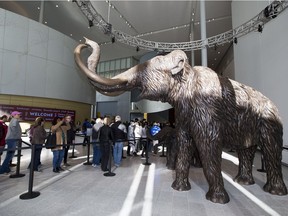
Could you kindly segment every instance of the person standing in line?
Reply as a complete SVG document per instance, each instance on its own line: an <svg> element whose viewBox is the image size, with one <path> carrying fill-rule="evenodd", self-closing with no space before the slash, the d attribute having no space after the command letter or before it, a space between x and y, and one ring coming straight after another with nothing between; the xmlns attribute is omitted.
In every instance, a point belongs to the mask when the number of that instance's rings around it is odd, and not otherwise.
<svg viewBox="0 0 288 216"><path fill-rule="evenodd" d="M64 118L65 120L65 124L67 125L69 124L71 129L67 130L67 146L64 146L64 156L63 160L65 168L66 167L71 165L68 163L67 162L68 157L68 153L70 146L70 144L75 143L76 126L72 120L72 117L70 115L66 115Z"/></svg>
<svg viewBox="0 0 288 216"><path fill-rule="evenodd" d="M147 136L146 132L147 132L148 125L147 121L143 120L142 125L141 141L141 143L143 150L142 149L141 157L144 157L146 154L146 148L148 151L148 143Z"/></svg>
<svg viewBox="0 0 288 216"><path fill-rule="evenodd" d="M14 156L17 144L20 142L22 142L21 138L22 132L19 122L19 121L21 117L21 113L17 111L13 111L11 114L12 118L9 124L7 134L5 139L6 141L7 146L7 150L5 160L4 160L0 169L0 174L12 172L11 171L9 167L10 162Z"/></svg>
<svg viewBox="0 0 288 216"><path fill-rule="evenodd" d="M35 120L35 122L32 126L30 130L30 132L32 132L31 140L30 141L32 145L35 145L35 151L33 165L33 170L36 171L40 171L39 167L41 163L40 162L42 147L44 143L47 136L44 127L45 120L41 117L37 117ZM28 167L32 168L31 167L31 161Z"/></svg>
<svg viewBox="0 0 288 216"><path fill-rule="evenodd" d="M87 119L86 117L82 125L82 133L84 134L83 145L84 146L86 146L86 142L87 144L90 140L90 136L91 135L87 134L87 129L90 128L90 129L92 128L92 124L88 121L88 117Z"/></svg>
<svg viewBox="0 0 288 216"><path fill-rule="evenodd" d="M109 128L110 123L110 119L107 117L105 117L103 121L104 125L100 128L99 132L100 132L99 136L100 146L102 158L101 163L101 167L102 171L109 171L108 167L108 163L110 155L111 143L112 143L114 139L112 131L110 127Z"/></svg>
<svg viewBox="0 0 288 216"><path fill-rule="evenodd" d="M135 138L134 134L135 126L135 122L132 120L131 120L129 125L128 128L128 141L127 156L132 156L131 153L131 149L133 153L134 152L135 146Z"/></svg>
<svg viewBox="0 0 288 216"><path fill-rule="evenodd" d="M101 127L103 126L103 123L101 118L97 118L94 125L93 124L92 133L93 153L93 157L92 166L96 168L96 167L100 166L101 154L99 139L100 132L99 132Z"/></svg>
<svg viewBox="0 0 288 216"><path fill-rule="evenodd" d="M62 161L64 156L64 149L62 145L65 144L63 145L67 144L67 130L71 129L70 124L68 124L66 125L64 117L62 120L60 117L54 117L51 128L52 133L56 133L56 142L57 146L51 150L53 153L53 172L58 173L61 171L65 171L64 170L61 166Z"/></svg>
<svg viewBox="0 0 288 216"><path fill-rule="evenodd" d="M70 166L69 162L68 164L67 162L68 156L68 152L71 144L75 143L76 126L75 125L72 120L72 117L70 115L66 115L64 118L65 122L66 125L70 125L70 129L67 130L67 144L68 145L64 146L64 155L63 159L64 167Z"/></svg>
<svg viewBox="0 0 288 216"><path fill-rule="evenodd" d="M3 153L4 147L5 149L5 143L6 145L5 139L8 129L8 127L5 122L7 122L8 118L7 115L3 115L2 117L1 115L0 122L0 165L1 163L1 157Z"/></svg>
<svg viewBox="0 0 288 216"><path fill-rule="evenodd" d="M135 122L134 136L135 138L135 151L133 153L134 156L138 156L137 154L139 151L141 147L140 142L140 141L142 134L142 126L141 126L139 121L136 117Z"/></svg>
<svg viewBox="0 0 288 216"><path fill-rule="evenodd" d="M117 167L119 167L122 159L122 155L123 145L125 140L127 136L127 132L126 127L121 121L121 118L118 114L115 118L115 123L112 124L111 127L113 133L114 139L115 144L114 145L113 151L114 165Z"/></svg>

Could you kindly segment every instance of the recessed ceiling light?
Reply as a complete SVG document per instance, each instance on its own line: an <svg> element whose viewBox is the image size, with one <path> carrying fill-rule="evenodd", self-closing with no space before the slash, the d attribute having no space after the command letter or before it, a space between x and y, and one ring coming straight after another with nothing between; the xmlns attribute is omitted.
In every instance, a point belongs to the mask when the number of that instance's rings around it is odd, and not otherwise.
<svg viewBox="0 0 288 216"><path fill-rule="evenodd" d="M71 32L70 36L73 36Z"/></svg>
<svg viewBox="0 0 288 216"><path fill-rule="evenodd" d="M43 22L46 24L47 24L47 21Z"/></svg>
<svg viewBox="0 0 288 216"><path fill-rule="evenodd" d="M57 9L59 7L57 3L56 5Z"/></svg>
<svg viewBox="0 0 288 216"><path fill-rule="evenodd" d="M40 10L40 7L37 7L38 10Z"/></svg>
<svg viewBox="0 0 288 216"><path fill-rule="evenodd" d="M218 51L218 54L220 54L220 51Z"/></svg>

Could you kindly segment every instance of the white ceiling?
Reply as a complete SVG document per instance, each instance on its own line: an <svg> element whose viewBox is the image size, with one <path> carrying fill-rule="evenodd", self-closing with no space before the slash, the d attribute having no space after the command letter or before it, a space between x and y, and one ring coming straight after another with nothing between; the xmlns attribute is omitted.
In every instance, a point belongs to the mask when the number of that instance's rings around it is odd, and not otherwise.
<svg viewBox="0 0 288 216"><path fill-rule="evenodd" d="M200 19L199 1L115 1L110 0L114 8L110 7L106 1L91 1L96 10L107 22L111 23L113 28L134 36L142 34L153 33L141 37L142 39L161 42L170 42L175 43L189 41L189 36L191 31L191 27L178 28L181 26L191 23L192 18L194 22L194 40L200 39L200 26L198 23ZM124 57L133 56L138 57L149 51L140 49L138 53L134 47L130 47L119 42L111 43L111 38L103 33L95 26L88 28L88 20L82 13L75 2L61 0L63 1L44 1L44 10L43 23L47 22L46 25L60 31L78 41L83 40L84 36L103 44L101 47L101 61L109 60ZM231 0L224 1L206 1L207 37L213 36L232 29L231 6ZM0 7L14 12L38 21L39 17L41 1L0 1ZM214 48L208 49L208 66L214 69L217 67L230 44ZM196 65L201 65L200 51L195 51L195 59ZM127 26L126 21L130 23L133 28ZM121 14L126 20L120 18ZM187 53L189 57L191 53Z"/></svg>

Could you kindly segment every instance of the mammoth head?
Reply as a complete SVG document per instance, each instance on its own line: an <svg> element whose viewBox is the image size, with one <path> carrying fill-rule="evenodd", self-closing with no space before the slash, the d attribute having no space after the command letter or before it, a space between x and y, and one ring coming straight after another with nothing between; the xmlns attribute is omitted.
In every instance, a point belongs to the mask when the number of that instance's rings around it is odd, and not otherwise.
<svg viewBox="0 0 288 216"><path fill-rule="evenodd" d="M110 79L100 76L94 71L98 63L100 54L100 46L95 42L85 38L86 40L85 44L80 44L75 48L74 53L75 61L80 69L88 78L95 89L101 93L110 96L114 96L119 95L126 91L132 90L134 88L139 88L142 92L142 97L149 99L162 100L158 97L163 97L173 85L174 81L173 79L181 74L187 61L187 56L182 50L176 50L164 56L157 56L142 64L137 65L122 73ZM81 50L88 47L89 45L93 50L87 61L87 67L83 62L81 58Z"/></svg>

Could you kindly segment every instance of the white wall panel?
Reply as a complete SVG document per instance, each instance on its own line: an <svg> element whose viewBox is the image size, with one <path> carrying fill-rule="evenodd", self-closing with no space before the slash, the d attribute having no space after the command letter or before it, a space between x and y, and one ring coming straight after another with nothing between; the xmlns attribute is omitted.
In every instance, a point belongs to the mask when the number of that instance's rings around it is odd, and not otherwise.
<svg viewBox="0 0 288 216"><path fill-rule="evenodd" d="M74 49L78 43L67 36L46 26L22 16L0 9L0 94L7 94L42 97L69 100L91 104L95 104L95 91L89 84L86 77L76 68L73 53Z"/></svg>
<svg viewBox="0 0 288 216"><path fill-rule="evenodd" d="M0 48L2 49L4 45L4 38L5 22L5 10L4 10L0 8Z"/></svg>
<svg viewBox="0 0 288 216"><path fill-rule="evenodd" d="M64 71L64 66L61 64L56 62L50 61L47 62L46 73L46 94L49 95L53 95L57 98L61 98L64 99L69 95L65 95L69 78Z"/></svg>
<svg viewBox="0 0 288 216"><path fill-rule="evenodd" d="M3 62L3 51L4 50L0 49L0 93L1 91L1 86L2 74L3 68L2 70Z"/></svg>
<svg viewBox="0 0 288 216"><path fill-rule="evenodd" d="M27 55L25 55L22 53L11 51L7 51L3 53L2 70L2 74L0 84L2 93L11 94L17 94L19 93L24 94L25 90L26 68L27 59Z"/></svg>
<svg viewBox="0 0 288 216"><path fill-rule="evenodd" d="M27 45L28 37L28 32L29 20L25 19L21 16L13 13L10 13L6 12L5 26L4 43L4 48L8 50L11 50L16 52L27 53L28 43Z"/></svg>
<svg viewBox="0 0 288 216"><path fill-rule="evenodd" d="M71 67L75 67L74 61L71 62L71 59L74 60L74 48L79 44L77 43L69 38L70 37L64 36L64 43L62 44L63 50L63 58L62 62L63 64Z"/></svg>
<svg viewBox="0 0 288 216"><path fill-rule="evenodd" d="M46 66L46 59L41 58L33 56L28 56L27 61L26 83L25 90L25 94L28 95L40 97L44 97L42 96L45 95L46 77L46 72L45 74Z"/></svg>
<svg viewBox="0 0 288 216"><path fill-rule="evenodd" d="M60 34L56 30L49 28L49 32L48 47L48 57L47 55L48 60L50 60L55 61L59 63L63 63L64 47L63 49L64 39L64 35Z"/></svg>
<svg viewBox="0 0 288 216"><path fill-rule="evenodd" d="M29 29L28 48L28 54L46 59L47 58L48 50L47 51L48 45L48 27L45 26L39 23L32 20L30 20L29 23Z"/></svg>

